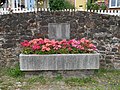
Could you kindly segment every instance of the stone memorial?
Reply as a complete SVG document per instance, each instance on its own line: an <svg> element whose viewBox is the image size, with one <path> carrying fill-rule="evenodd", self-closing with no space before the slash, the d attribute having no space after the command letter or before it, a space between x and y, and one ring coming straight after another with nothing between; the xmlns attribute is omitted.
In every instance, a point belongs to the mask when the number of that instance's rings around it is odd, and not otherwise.
<svg viewBox="0 0 120 90"><path fill-rule="evenodd" d="M66 23L49 23L48 26L48 35L49 39L54 39L58 40L65 39L70 39L70 24Z"/></svg>

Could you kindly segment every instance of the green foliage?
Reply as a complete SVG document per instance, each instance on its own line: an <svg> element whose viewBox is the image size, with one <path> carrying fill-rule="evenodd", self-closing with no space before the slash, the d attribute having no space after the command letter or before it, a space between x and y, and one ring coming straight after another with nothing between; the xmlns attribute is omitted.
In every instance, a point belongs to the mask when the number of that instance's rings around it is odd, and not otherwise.
<svg viewBox="0 0 120 90"><path fill-rule="evenodd" d="M73 9L75 7L67 1L65 0L49 0L49 5L51 10L58 10L69 9Z"/></svg>
<svg viewBox="0 0 120 90"><path fill-rule="evenodd" d="M108 73L116 74L120 74L120 71L118 70L107 69L101 68L102 69L95 70L95 75L99 76L103 76L103 74Z"/></svg>
<svg viewBox="0 0 120 90"><path fill-rule="evenodd" d="M64 77L60 74L58 74L54 79L58 81L61 81L63 78Z"/></svg>
<svg viewBox="0 0 120 90"><path fill-rule="evenodd" d="M14 78L20 77L24 75L24 73L20 70L19 65L15 65L17 66L7 69L7 74L12 77L16 77Z"/></svg>
<svg viewBox="0 0 120 90"><path fill-rule="evenodd" d="M100 10L104 10L108 7L103 3L102 5L98 5L97 2L96 4L94 0L93 1L89 0L88 0L87 5L87 10L97 10L102 9Z"/></svg>
<svg viewBox="0 0 120 90"><path fill-rule="evenodd" d="M104 4L103 4L100 6L101 10L106 10L107 6Z"/></svg>
<svg viewBox="0 0 120 90"><path fill-rule="evenodd" d="M33 54L34 52L29 48L23 48L22 53L27 54Z"/></svg>
<svg viewBox="0 0 120 90"><path fill-rule="evenodd" d="M62 74L58 74L55 78L47 78L46 76L46 78L42 76L36 76L36 77L34 76L30 78L20 77L17 78L9 77L7 73L8 69L8 68L3 67L5 68L0 68L0 89L5 90L16 90L14 89L18 88L16 84L14 83L17 82L21 82L22 87L21 85L20 89L23 90L31 90L40 88L38 89L42 90L40 89L45 88L47 90L48 90L51 85L54 87L56 87L56 85L58 85L56 90L59 90L61 87L62 84L60 83L64 83L68 85L65 85L66 88L65 89L78 90L79 88L80 87L84 89L85 90L107 90L105 89L110 90L120 90L120 70L103 69L95 70L96 73L93 75L89 77L85 78L86 77L82 78L83 77L79 78L65 78L60 75ZM57 83L55 82L61 82L59 83L55 84ZM59 85L60 87L58 87ZM23 84L24 83L26 84ZM9 88L10 87L12 88Z"/></svg>
<svg viewBox="0 0 120 90"><path fill-rule="evenodd" d="M64 5L66 6L64 6L65 8L66 9L74 9L75 8L74 5L73 5L66 0L65 1Z"/></svg>
<svg viewBox="0 0 120 90"><path fill-rule="evenodd" d="M4 80L0 80L0 85L3 81Z"/></svg>
<svg viewBox="0 0 120 90"><path fill-rule="evenodd" d="M85 77L87 78L70 78L65 80L65 82L67 85L74 86L83 86L88 83L94 83L92 82L96 83L98 82L94 80L90 77Z"/></svg>
<svg viewBox="0 0 120 90"><path fill-rule="evenodd" d="M46 51L46 52L38 50L37 51L33 51L30 49L23 49L22 53L25 54L44 54L42 55L47 54L76 54L80 53L78 54L82 53L80 54L84 53L88 53L90 52L85 52L80 50L73 47L71 51L68 50L68 48L56 50L56 51L51 49L50 51ZM92 51L92 53L93 53L93 52Z"/></svg>
<svg viewBox="0 0 120 90"><path fill-rule="evenodd" d="M100 6L98 4L94 3L92 5L92 10L99 10Z"/></svg>
<svg viewBox="0 0 120 90"><path fill-rule="evenodd" d="M64 0L49 0L49 5L51 10L60 10L64 9L65 3L64 5Z"/></svg>
<svg viewBox="0 0 120 90"><path fill-rule="evenodd" d="M98 4L94 3L89 3L88 1L87 6L87 10L99 10L100 8L100 6Z"/></svg>
<svg viewBox="0 0 120 90"><path fill-rule="evenodd" d="M92 5L91 2L91 0L88 0L87 3L87 10L90 10Z"/></svg>
<svg viewBox="0 0 120 90"><path fill-rule="evenodd" d="M39 82L41 84L46 84L47 81L46 80L43 76L38 76L40 77L35 77L29 78L28 83L31 84L36 83L34 82Z"/></svg>
<svg viewBox="0 0 120 90"><path fill-rule="evenodd" d="M102 69L95 70L95 74L100 74L107 73L109 71L107 69L101 68Z"/></svg>

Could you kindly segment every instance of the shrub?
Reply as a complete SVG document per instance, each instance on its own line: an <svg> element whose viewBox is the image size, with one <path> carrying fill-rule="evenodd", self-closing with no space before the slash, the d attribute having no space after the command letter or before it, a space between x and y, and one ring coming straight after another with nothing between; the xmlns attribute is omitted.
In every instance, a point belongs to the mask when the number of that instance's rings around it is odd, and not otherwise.
<svg viewBox="0 0 120 90"><path fill-rule="evenodd" d="M75 7L67 1L65 0L49 0L50 11L51 10L58 10L69 9L73 9Z"/></svg>
<svg viewBox="0 0 120 90"><path fill-rule="evenodd" d="M20 77L24 75L24 74L20 69L18 65L17 65L13 67L8 69L7 72L8 75L12 77Z"/></svg>
<svg viewBox="0 0 120 90"><path fill-rule="evenodd" d="M103 4L100 6L101 10L106 10L107 6L104 4Z"/></svg>
<svg viewBox="0 0 120 90"><path fill-rule="evenodd" d="M64 6L64 0L49 0L49 5L51 10L60 10L64 9L65 4Z"/></svg>
<svg viewBox="0 0 120 90"><path fill-rule="evenodd" d="M100 6L96 3L94 2L97 0L94 1L88 0L87 5L87 10L99 10L100 8Z"/></svg>
<svg viewBox="0 0 120 90"><path fill-rule="evenodd" d="M92 5L90 0L88 0L87 3L87 10L90 10Z"/></svg>
<svg viewBox="0 0 120 90"><path fill-rule="evenodd" d="M93 2L91 9L94 10L99 10L100 6L98 4L94 3Z"/></svg>
<svg viewBox="0 0 120 90"><path fill-rule="evenodd" d="M76 39L68 40L68 41L65 39L64 39L60 41L54 40L50 40L45 38L45 39L40 38L38 39L34 39L29 41L25 40L24 42L21 42L22 48L23 48L22 53L27 54L68 54L83 53L92 53L97 50L95 45L92 44L91 41L87 40L84 38L83 38L80 40L74 40Z"/></svg>
<svg viewBox="0 0 120 90"><path fill-rule="evenodd" d="M67 1L65 0L65 1L64 5L66 6L64 6L65 8L66 9L74 9L75 8L74 5L73 5Z"/></svg>

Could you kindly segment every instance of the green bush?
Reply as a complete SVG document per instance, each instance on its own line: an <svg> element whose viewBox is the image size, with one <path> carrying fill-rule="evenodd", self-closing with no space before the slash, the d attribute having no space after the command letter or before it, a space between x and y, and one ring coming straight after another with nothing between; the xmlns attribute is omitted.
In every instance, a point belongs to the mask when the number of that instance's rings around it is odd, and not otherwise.
<svg viewBox="0 0 120 90"><path fill-rule="evenodd" d="M99 10L100 6L98 4L94 3L92 4L92 8L90 9L95 10Z"/></svg>
<svg viewBox="0 0 120 90"><path fill-rule="evenodd" d="M87 10L97 10L101 9L102 10L106 10L107 6L103 3L102 5L98 5L97 3L91 2L91 0L88 0L87 5Z"/></svg>
<svg viewBox="0 0 120 90"><path fill-rule="evenodd" d="M64 9L65 4L64 6L64 0L49 0L49 5L51 10L60 10Z"/></svg>
<svg viewBox="0 0 120 90"><path fill-rule="evenodd" d="M20 77L24 75L22 71L20 70L19 65L15 65L17 66L10 68L7 70L7 74L12 77L17 77L15 78Z"/></svg>
<svg viewBox="0 0 120 90"><path fill-rule="evenodd" d="M101 10L106 10L107 6L104 4L103 4L100 6Z"/></svg>
<svg viewBox="0 0 120 90"><path fill-rule="evenodd" d="M74 5L73 5L67 1L66 0L64 4L65 6L64 5L65 9L74 9L75 8Z"/></svg>
<svg viewBox="0 0 120 90"><path fill-rule="evenodd" d="M65 0L49 0L50 11L51 10L58 10L69 9L73 9L75 7L67 1Z"/></svg>
<svg viewBox="0 0 120 90"><path fill-rule="evenodd" d="M98 4L94 3L87 3L87 10L99 10L100 8L100 6Z"/></svg>
<svg viewBox="0 0 120 90"><path fill-rule="evenodd" d="M96 3L94 2L97 0L94 0L94 1L88 0L87 5L87 10L99 10L100 8L100 6Z"/></svg>
<svg viewBox="0 0 120 90"><path fill-rule="evenodd" d="M87 5L87 10L90 10L92 6L91 2L92 1L88 0Z"/></svg>

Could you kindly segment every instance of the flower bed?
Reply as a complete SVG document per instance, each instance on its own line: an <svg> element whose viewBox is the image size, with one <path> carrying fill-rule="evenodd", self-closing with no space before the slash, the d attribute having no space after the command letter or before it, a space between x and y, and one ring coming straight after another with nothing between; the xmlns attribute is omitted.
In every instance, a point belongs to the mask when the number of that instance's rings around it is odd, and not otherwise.
<svg viewBox="0 0 120 90"><path fill-rule="evenodd" d="M80 40L74 40L76 39L68 40L68 41L65 39L61 41L58 41L46 39L38 38L40 39L34 39L30 41L25 40L25 41L21 43L21 44L23 48L22 53L25 54L71 54L86 53L93 53L97 50L95 45L90 42L92 41L87 40L84 38L83 38Z"/></svg>
<svg viewBox="0 0 120 90"><path fill-rule="evenodd" d="M65 40L59 41L51 40L47 39L43 39L39 38L41 39L34 39L30 41L25 41L21 43L21 44L23 48L22 53L24 54L20 54L20 69L23 71L28 71L45 70L71 70L88 69L99 69L99 54L94 52L97 50L95 45L92 44L91 41L87 40L84 38L83 38L80 40L74 40L76 39L68 40L68 41L64 39Z"/></svg>

